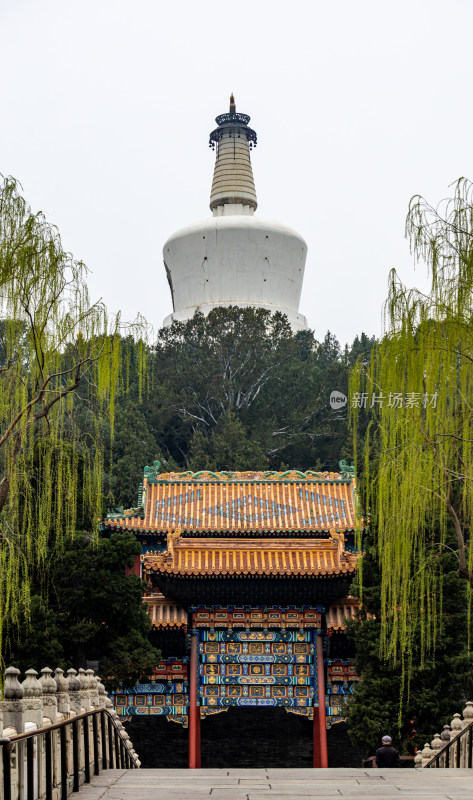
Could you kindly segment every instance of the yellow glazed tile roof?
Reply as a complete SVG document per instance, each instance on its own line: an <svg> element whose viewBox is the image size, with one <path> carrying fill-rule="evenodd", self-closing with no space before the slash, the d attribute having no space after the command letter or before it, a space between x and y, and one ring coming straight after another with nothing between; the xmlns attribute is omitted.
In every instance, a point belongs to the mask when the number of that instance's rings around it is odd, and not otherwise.
<svg viewBox="0 0 473 800"><path fill-rule="evenodd" d="M178 528L187 532L212 531L219 533L234 532L314 532L335 529L343 531L353 530L355 526L354 491L354 480L344 478L338 473L269 473L248 472L244 473L170 473L154 476L153 480L143 479L143 507L140 514L136 510L109 517L104 523L104 527L134 530L138 532L165 532Z"/></svg>
<svg viewBox="0 0 473 800"><path fill-rule="evenodd" d="M149 573L189 576L218 576L222 575L243 576L333 576L353 573L356 568L357 556L344 551L343 536L334 533L331 539L325 540L301 539L294 540L242 539L212 539L208 540L180 537L178 533L168 534L168 549L162 553L144 556L144 570Z"/></svg>
<svg viewBox="0 0 473 800"><path fill-rule="evenodd" d="M186 610L161 594L152 596L144 596L143 601L147 608L148 612L153 628L187 628L188 619L188 615Z"/></svg>
<svg viewBox="0 0 473 800"><path fill-rule="evenodd" d="M358 598L352 597L348 597L343 600L332 605L326 613L326 620L327 630L338 631L344 631L346 628L346 620L356 619L357 612L360 608L360 602Z"/></svg>

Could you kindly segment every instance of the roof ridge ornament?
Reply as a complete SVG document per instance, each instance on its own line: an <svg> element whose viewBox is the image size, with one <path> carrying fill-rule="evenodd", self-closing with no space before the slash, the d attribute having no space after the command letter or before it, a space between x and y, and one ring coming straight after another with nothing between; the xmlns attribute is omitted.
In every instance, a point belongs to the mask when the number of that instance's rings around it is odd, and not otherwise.
<svg viewBox="0 0 473 800"><path fill-rule="evenodd" d="M144 466L144 478L148 478L148 481L156 480L160 470L161 466L161 460L154 460L152 466Z"/></svg>
<svg viewBox="0 0 473 800"><path fill-rule="evenodd" d="M217 472L209 470L174 472L159 473L158 468L150 467L145 467L145 476L149 482L163 481L167 482L206 481L235 481L239 483L269 481L313 481L334 482L342 480L347 480L354 477L354 468L341 461L340 465L344 464L343 474L325 471L321 472L310 470L303 471L295 469L287 470L283 472L271 470L229 471L222 470ZM155 465L161 462L154 462Z"/></svg>
<svg viewBox="0 0 473 800"><path fill-rule="evenodd" d="M345 537L343 532L335 529L330 529L329 533L330 535L330 539L337 548L337 557L341 560L346 561L345 544Z"/></svg>
<svg viewBox="0 0 473 800"><path fill-rule="evenodd" d="M180 528L175 529L167 533L167 549L162 555L166 563L172 564L174 559L174 548L179 542L180 537L182 532Z"/></svg>
<svg viewBox="0 0 473 800"><path fill-rule="evenodd" d="M353 462L350 466L345 459L339 460L339 467L342 480L353 479L355 476L355 468Z"/></svg>

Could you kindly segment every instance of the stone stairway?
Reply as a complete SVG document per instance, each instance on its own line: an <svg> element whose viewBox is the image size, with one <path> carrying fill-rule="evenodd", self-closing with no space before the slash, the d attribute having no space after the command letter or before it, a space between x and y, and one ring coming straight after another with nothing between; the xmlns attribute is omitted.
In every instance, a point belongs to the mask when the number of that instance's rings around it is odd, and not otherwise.
<svg viewBox="0 0 473 800"><path fill-rule="evenodd" d="M332 800L336 798L363 800L440 800L471 800L473 796L473 771L466 769L366 769L328 769L203 769L199 770L145 769L128 771L118 770L104 771L99 777L93 777L91 785L81 787L79 800L203 800L208 797L212 800L300 800Z"/></svg>

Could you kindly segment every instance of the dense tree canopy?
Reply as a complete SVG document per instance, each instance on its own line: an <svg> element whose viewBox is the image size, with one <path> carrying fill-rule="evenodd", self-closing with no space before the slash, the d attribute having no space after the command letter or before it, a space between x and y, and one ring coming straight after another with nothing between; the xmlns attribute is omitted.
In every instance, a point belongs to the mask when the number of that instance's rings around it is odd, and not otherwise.
<svg viewBox="0 0 473 800"><path fill-rule="evenodd" d="M33 581L31 620L15 630L9 661L23 669L48 664L70 667L86 667L88 661L99 661L101 673L108 686L115 686L120 682L130 686L143 676L148 677L159 660L159 651L150 645L147 636L150 629L150 621L142 600L144 584L136 575L125 575L125 566L132 566L135 555L142 551L132 533L121 532L95 542L92 538L79 533L66 539L62 553L53 552L47 580L47 592L41 584L43 576L38 573Z"/></svg>
<svg viewBox="0 0 473 800"><path fill-rule="evenodd" d="M223 470L248 469L311 468L337 470L340 458L352 458L352 447L348 424L348 405L337 411L330 407L330 394L334 390L347 394L349 370L360 353L367 360L374 340L363 334L355 339L352 347L342 350L334 335L330 333L319 343L309 330L293 334L284 317L259 309L234 308L213 310L207 318L199 314L186 323L177 323L160 331L157 346L147 352L147 380L140 402L133 353L126 357L130 391L125 399L117 398L116 425L112 456L112 477L108 492L110 505L135 506L136 490L142 478L142 467L159 457L164 470L201 469Z"/></svg>

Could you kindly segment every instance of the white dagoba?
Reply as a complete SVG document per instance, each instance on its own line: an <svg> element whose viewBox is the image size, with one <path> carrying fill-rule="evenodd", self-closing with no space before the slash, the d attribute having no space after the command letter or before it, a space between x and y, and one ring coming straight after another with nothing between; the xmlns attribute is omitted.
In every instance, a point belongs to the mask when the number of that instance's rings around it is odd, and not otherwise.
<svg viewBox="0 0 473 800"><path fill-rule="evenodd" d="M218 128L210 134L210 146L217 149L210 201L213 217L196 222L177 231L166 242L163 249L164 263L172 297L173 311L164 321L164 325L170 325L174 320L187 321L197 312L208 314L214 307L223 306L256 307L286 314L294 332L308 327L306 318L298 311L308 245L294 229L276 221L255 217L257 202L250 156L250 151L256 144L256 133L247 126L251 117L236 112L233 94L230 100L230 112L216 117Z"/></svg>

